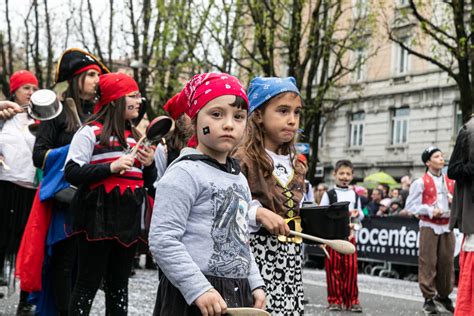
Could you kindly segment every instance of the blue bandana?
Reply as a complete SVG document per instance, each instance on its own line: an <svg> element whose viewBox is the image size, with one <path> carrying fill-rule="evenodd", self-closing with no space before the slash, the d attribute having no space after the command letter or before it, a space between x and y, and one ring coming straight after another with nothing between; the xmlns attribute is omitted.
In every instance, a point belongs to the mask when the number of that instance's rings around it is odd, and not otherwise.
<svg viewBox="0 0 474 316"><path fill-rule="evenodd" d="M250 114L268 100L277 95L286 92L293 92L301 96L300 92L296 86L296 80L292 77L283 78L273 77L256 77L251 80L248 90L248 97L250 105L249 114Z"/></svg>

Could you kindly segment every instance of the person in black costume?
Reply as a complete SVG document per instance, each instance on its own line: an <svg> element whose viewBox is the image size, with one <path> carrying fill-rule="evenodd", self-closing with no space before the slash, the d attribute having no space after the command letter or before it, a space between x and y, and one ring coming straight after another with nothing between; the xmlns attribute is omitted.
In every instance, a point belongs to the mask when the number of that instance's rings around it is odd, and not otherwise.
<svg viewBox="0 0 474 316"><path fill-rule="evenodd" d="M86 51L75 48L65 50L58 63L56 74L56 83L67 81L68 86L62 97L64 105L67 98L71 98L75 104L80 121L84 121L92 114L100 75L110 71L94 56ZM62 316L68 314L69 301L72 289L72 272L76 259L76 243L74 238L68 238L63 228L60 234L53 237L52 255L50 259L54 300L58 314ZM33 162L36 167L43 168L50 150L69 145L80 124L75 113L68 106L64 106L62 114L51 120L42 122L39 126L33 152ZM61 202L55 202L53 208L52 226L63 227L68 214L69 204Z"/></svg>

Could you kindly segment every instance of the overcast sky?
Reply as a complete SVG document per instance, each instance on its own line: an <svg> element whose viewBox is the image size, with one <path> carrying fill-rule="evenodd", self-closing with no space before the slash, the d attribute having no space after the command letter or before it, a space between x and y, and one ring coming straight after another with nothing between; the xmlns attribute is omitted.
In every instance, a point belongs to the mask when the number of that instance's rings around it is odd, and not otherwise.
<svg viewBox="0 0 474 316"><path fill-rule="evenodd" d="M71 17L71 6L75 7L75 21L70 21L71 34L68 40L67 47L77 47L84 48L82 42L78 39L79 8L81 1L77 0L47 0L48 10L50 17L53 41L53 50L56 59L66 47L66 21ZM32 2L31 0L9 0L10 17L12 28L12 34L13 42L19 46L24 47L25 41L25 30L24 21L27 15ZM99 36L103 36L103 43L104 49L108 38L107 32L109 20L109 0L92 0L94 19L97 25L99 32ZM128 20L119 16L123 10L125 1L115 0L114 8L117 12L114 21L114 29L120 30L121 24L128 23ZM130 49L124 45L126 39L117 37L116 42L113 49L115 58L123 55L125 51L130 51ZM7 24L5 21L5 0L0 2L0 31L6 32L7 28ZM34 13L32 12L29 17L31 22L29 32L32 42L34 34ZM43 44L41 48L45 51L46 35L45 28L41 27L40 42ZM39 12L41 23L44 24L44 4L43 0L39 0L40 5ZM84 33L85 40L88 41L91 48L93 39L91 31ZM84 25L89 26L89 16L83 12ZM84 0L84 10L88 2Z"/></svg>

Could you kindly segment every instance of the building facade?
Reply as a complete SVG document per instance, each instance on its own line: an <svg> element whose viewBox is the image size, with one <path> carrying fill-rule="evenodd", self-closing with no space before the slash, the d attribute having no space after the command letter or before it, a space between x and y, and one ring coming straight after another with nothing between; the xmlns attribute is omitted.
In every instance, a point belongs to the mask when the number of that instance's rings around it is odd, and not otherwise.
<svg viewBox="0 0 474 316"><path fill-rule="evenodd" d="M339 110L328 117L328 121L321 137L319 153L320 171L324 169L324 175L318 180L330 182L332 167L337 160L349 159L355 164L355 178L360 181L368 174L379 171L384 171L399 179L404 175L419 176L426 170L421 161L421 152L432 143L442 149L447 160L452 151L457 133L462 124L461 112L458 105L459 93L456 84L447 74L428 62L410 54L399 45L389 40L381 26L379 33L367 37L367 40L377 41L376 53L368 57L366 63L354 72L341 88L343 105ZM415 34L418 26L414 23L405 23L394 29L407 44ZM407 5L402 1L395 1L390 5L386 5L383 9L389 11L388 19L392 19ZM352 59L362 58L366 52L359 50L352 53ZM366 5L370 5L369 1L361 1ZM425 49L429 49L428 42Z"/></svg>

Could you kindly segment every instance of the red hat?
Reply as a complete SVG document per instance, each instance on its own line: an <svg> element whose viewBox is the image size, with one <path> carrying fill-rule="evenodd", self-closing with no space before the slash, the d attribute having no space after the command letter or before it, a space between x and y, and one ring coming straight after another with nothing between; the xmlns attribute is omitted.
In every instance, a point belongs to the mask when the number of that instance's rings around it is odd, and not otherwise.
<svg viewBox="0 0 474 316"><path fill-rule="evenodd" d="M193 119L196 115L207 103L216 98L225 95L233 95L241 97L245 100L248 110L248 99L245 91L241 83L236 77L223 73L205 73L196 75L188 82L183 90L187 99L188 108L186 113Z"/></svg>
<svg viewBox="0 0 474 316"><path fill-rule="evenodd" d="M28 84L32 84L38 87L38 80L34 74L26 70L19 70L12 74L10 78L10 94L12 94L19 88L24 85Z"/></svg>
<svg viewBox="0 0 474 316"><path fill-rule="evenodd" d="M138 84L136 82L133 78L123 73L117 73L111 73L105 74L99 77L100 98L94 109L94 113L98 112L102 106L106 105L113 101L125 96L131 93L139 90Z"/></svg>
<svg viewBox="0 0 474 316"><path fill-rule="evenodd" d="M183 92L179 93L178 93L168 100L164 106L164 110L168 112L171 117L175 120L177 120L182 114L186 113L187 107L187 101L185 96Z"/></svg>

